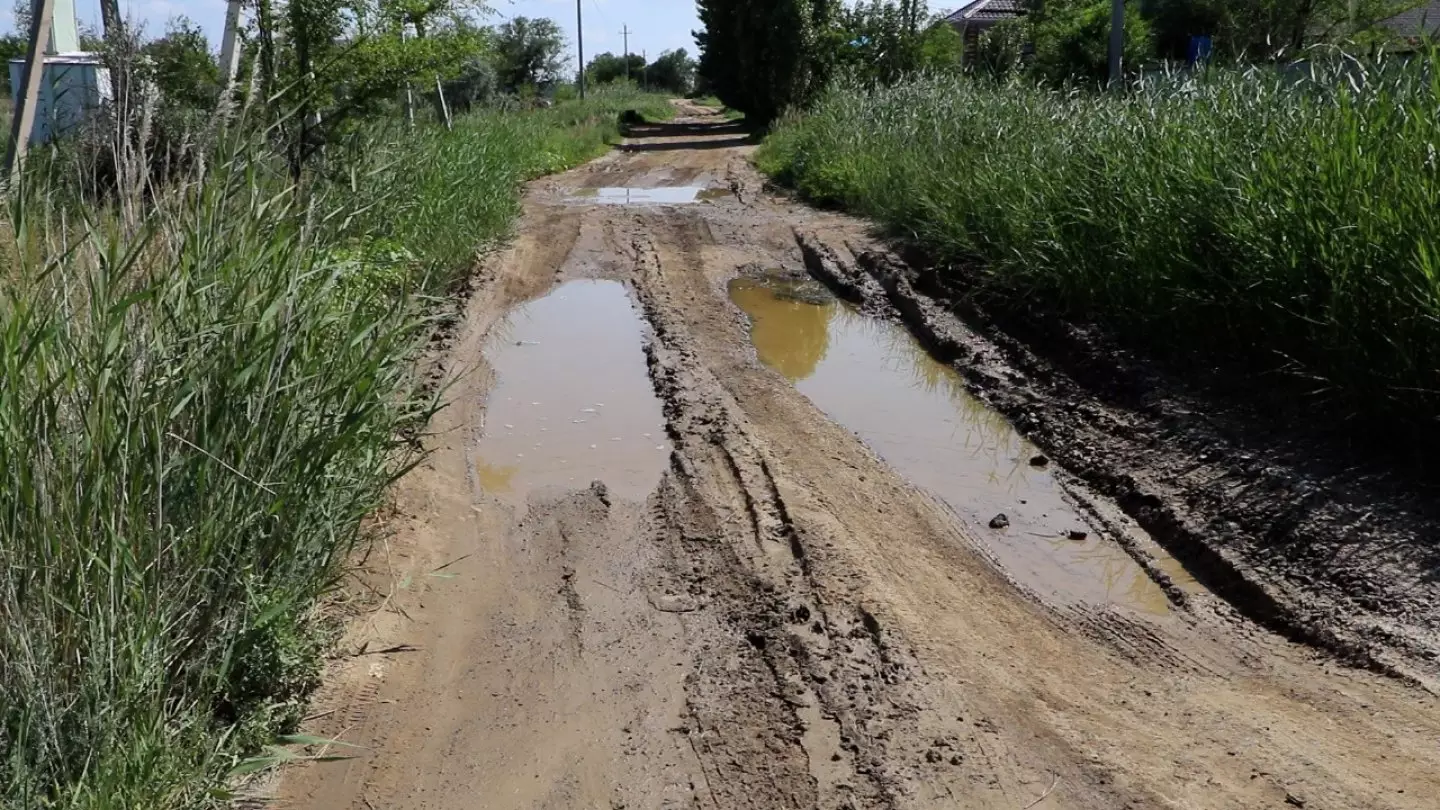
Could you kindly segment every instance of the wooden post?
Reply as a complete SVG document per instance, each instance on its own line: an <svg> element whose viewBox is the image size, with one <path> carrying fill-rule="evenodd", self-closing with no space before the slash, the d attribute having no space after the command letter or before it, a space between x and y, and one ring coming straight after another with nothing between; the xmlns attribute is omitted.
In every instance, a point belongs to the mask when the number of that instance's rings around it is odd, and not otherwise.
<svg viewBox="0 0 1440 810"><path fill-rule="evenodd" d="M6 179L13 179L24 160L34 128L35 114L44 70L45 54L51 43L55 0L37 0L34 7L26 61L21 80L21 92L12 122L11 138L7 150L5 168Z"/></svg>
<svg viewBox="0 0 1440 810"><path fill-rule="evenodd" d="M440 108L445 126L449 130L453 130L453 120L444 94L443 87L439 74L436 74L435 80L438 99Z"/></svg>

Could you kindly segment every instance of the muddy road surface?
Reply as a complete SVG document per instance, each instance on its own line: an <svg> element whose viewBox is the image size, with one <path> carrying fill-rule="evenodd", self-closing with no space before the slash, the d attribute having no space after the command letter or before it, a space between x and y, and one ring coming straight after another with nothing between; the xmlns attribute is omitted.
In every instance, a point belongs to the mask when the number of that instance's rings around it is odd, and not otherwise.
<svg viewBox="0 0 1440 810"><path fill-rule="evenodd" d="M518 239L483 265L440 361L451 404L433 424L431 459L400 485L386 540L366 561L373 602L353 623L305 731L358 747L312 751L349 757L288 769L270 805L297 810L475 810L479 808L1047 808L1433 808L1440 805L1440 708L1423 683L1368 671L1271 633L1204 588L1117 506L1100 497L968 392L963 369L935 361L898 322L871 306L846 304L806 274L807 247L839 262L872 244L862 224L769 194L747 160L753 148L739 129L689 107L675 124L642 129L614 154L531 187Z"/></svg>

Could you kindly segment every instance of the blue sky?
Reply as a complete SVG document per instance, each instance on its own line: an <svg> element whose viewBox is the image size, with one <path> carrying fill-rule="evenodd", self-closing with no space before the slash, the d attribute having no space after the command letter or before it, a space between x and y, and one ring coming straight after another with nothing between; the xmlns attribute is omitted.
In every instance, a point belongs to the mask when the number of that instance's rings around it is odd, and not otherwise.
<svg viewBox="0 0 1440 810"><path fill-rule="evenodd" d="M652 59L664 50L684 48L694 57L696 50L691 32L699 27L693 0L582 0L585 19L585 45L587 58L603 51L620 52L623 48L620 30L627 24L631 30L630 47L635 54L646 50ZM148 33L159 34L170 17L183 14L203 25L211 40L212 48L218 49L226 5L225 0L121 0L122 9L128 18L144 20ZM551 17L563 26L573 56L575 43L576 11L574 0L490 0L495 13L489 19L493 24L515 16ZM91 21L98 27L100 18L98 0L74 0L80 20ZM0 20L5 30L13 30L12 9L14 0L0 0Z"/></svg>

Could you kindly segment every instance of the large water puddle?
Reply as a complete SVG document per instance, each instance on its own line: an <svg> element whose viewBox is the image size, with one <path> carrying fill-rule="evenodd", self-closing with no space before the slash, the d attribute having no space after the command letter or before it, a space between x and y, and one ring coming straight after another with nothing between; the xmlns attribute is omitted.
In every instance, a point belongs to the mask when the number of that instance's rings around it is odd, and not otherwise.
<svg viewBox="0 0 1440 810"><path fill-rule="evenodd" d="M650 381L643 352L644 328L622 283L584 280L565 283L542 298L519 307L495 328L484 352L498 378L488 398L485 430L477 448L476 476L479 487L509 500L522 501L528 492L545 487L580 488L598 480L622 498L643 499L659 481L670 452L661 406Z"/></svg>
<svg viewBox="0 0 1440 810"><path fill-rule="evenodd" d="M573 202L592 204L632 206L692 204L725 198L731 195L730 190L725 188L698 186L677 186L652 188L610 187L575 189L567 194Z"/></svg>
<svg viewBox="0 0 1440 810"><path fill-rule="evenodd" d="M940 498L973 528L1008 572L1024 585L1063 603L1120 604L1155 615L1169 611L1167 596L1120 547L1101 538L1067 501L1048 465L1039 465L1041 452L1025 440L1002 417L968 394L956 370L935 361L901 325L863 316L836 300L815 282L738 279L730 283L730 298L751 317L751 338L761 361L784 375L831 418L851 430L898 472Z"/></svg>

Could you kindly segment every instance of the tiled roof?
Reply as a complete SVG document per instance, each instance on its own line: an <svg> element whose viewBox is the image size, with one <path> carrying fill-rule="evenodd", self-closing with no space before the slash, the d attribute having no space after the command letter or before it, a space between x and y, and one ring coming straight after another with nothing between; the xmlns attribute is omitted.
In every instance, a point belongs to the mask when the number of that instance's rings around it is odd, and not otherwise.
<svg viewBox="0 0 1440 810"><path fill-rule="evenodd" d="M1402 13L1384 22L1384 26L1400 36L1413 37L1440 32L1440 0L1430 0L1418 7Z"/></svg>
<svg viewBox="0 0 1440 810"><path fill-rule="evenodd" d="M1007 19L1024 15L1027 11L1024 0L971 0L947 17L946 21L954 24L958 24L973 20L990 20Z"/></svg>

